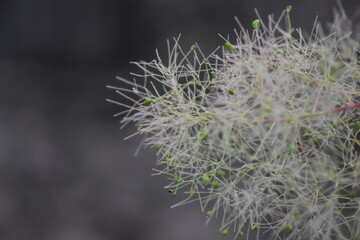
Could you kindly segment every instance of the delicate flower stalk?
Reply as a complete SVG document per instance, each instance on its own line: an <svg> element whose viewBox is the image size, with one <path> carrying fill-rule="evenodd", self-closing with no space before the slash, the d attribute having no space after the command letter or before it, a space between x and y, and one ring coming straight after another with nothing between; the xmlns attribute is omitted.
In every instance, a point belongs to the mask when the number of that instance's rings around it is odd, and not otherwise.
<svg viewBox="0 0 360 240"><path fill-rule="evenodd" d="M144 145L155 148L158 157L157 174L169 175L169 184L165 187L174 194L184 192L185 199L176 206L197 200L208 219L223 215L220 230L223 236L232 234L239 238L260 237L260 232L269 231L274 239L360 239L360 116L360 67L359 63L360 33L352 32L354 28L342 10L335 14L335 19L326 36L320 25L316 24L309 38L305 38L301 30L292 29L289 15L293 8L288 7L277 22L270 17L267 24L259 18L252 22L253 34L242 28L237 34L237 42L225 41L224 47L206 57L198 46L194 45L187 51L182 50L176 38L174 47L170 47L166 63L159 55L155 61L134 63L144 72L134 76L145 80L133 82L118 78L130 88L110 87L126 99L127 103L110 101L128 109L115 115L124 114L123 123L135 122L138 127L136 134L145 134ZM280 27L284 19L287 30Z"/></svg>

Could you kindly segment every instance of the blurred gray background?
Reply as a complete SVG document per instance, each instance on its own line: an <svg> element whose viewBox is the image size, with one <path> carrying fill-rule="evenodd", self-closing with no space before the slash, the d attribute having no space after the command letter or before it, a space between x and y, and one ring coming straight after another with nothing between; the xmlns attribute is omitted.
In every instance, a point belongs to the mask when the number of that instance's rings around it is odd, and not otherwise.
<svg viewBox="0 0 360 240"><path fill-rule="evenodd" d="M119 85L114 76L130 77L129 72L139 72L128 62L154 59L156 47L163 53L166 49L166 41L182 32L181 44L186 48L197 42L207 54L224 41L216 34L233 34L233 29L237 27L234 16L238 17L247 28L255 17L253 8L257 8L262 16L273 13L277 16L289 4L293 5L293 26L310 30L317 14L322 22L330 20L335 1L328 0L116 0L9 0L0 2L0 239L9 240L35 239L39 240L148 240L221 239L216 220L206 226L204 214L196 203L173 209L169 207L182 199L172 197L161 187L167 183L167 178L151 176L156 161L154 150L143 150L134 158L139 138L123 141L124 137L134 132L133 125L119 132L118 120L111 117L122 108L106 102L106 98L124 101L104 86L109 85ZM343 0L344 7L351 16L360 5L359 0Z"/></svg>

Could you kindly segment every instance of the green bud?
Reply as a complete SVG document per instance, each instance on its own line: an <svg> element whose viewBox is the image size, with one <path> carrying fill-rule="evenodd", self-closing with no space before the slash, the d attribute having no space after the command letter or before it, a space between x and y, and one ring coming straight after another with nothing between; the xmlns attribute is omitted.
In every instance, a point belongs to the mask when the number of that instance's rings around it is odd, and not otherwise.
<svg viewBox="0 0 360 240"><path fill-rule="evenodd" d="M286 226L283 226L282 230L287 233L291 233L293 230L294 229L292 225L288 224L284 225Z"/></svg>
<svg viewBox="0 0 360 240"><path fill-rule="evenodd" d="M210 134L206 133L203 133L200 138L201 141L206 141L208 139L208 135Z"/></svg>
<svg viewBox="0 0 360 240"><path fill-rule="evenodd" d="M195 193L193 188L191 187L189 191L189 196L192 197Z"/></svg>
<svg viewBox="0 0 360 240"><path fill-rule="evenodd" d="M162 144L158 144L155 146L155 150L158 151L162 148Z"/></svg>
<svg viewBox="0 0 360 240"><path fill-rule="evenodd" d="M143 103L144 106L146 106L154 102L154 100L152 99L146 99Z"/></svg>
<svg viewBox="0 0 360 240"><path fill-rule="evenodd" d="M196 45L192 45L190 49L192 51L196 50L197 48L197 46Z"/></svg>
<svg viewBox="0 0 360 240"><path fill-rule="evenodd" d="M212 186L215 190L216 189L219 188L220 184L219 182L214 182Z"/></svg>
<svg viewBox="0 0 360 240"><path fill-rule="evenodd" d="M296 121L292 119L291 119L287 121L289 124L294 126L296 123Z"/></svg>
<svg viewBox="0 0 360 240"><path fill-rule="evenodd" d="M224 177L225 176L225 172L222 170L217 170L217 173L216 171L217 176Z"/></svg>
<svg viewBox="0 0 360 240"><path fill-rule="evenodd" d="M295 214L295 219L298 220L300 219L302 215L301 214L298 210L297 212L295 212L294 216Z"/></svg>
<svg viewBox="0 0 360 240"><path fill-rule="evenodd" d="M290 13L292 9L292 5L288 5L290 6L287 6L286 11L288 14Z"/></svg>
<svg viewBox="0 0 360 240"><path fill-rule="evenodd" d="M228 227L227 229L223 230L221 234L224 236L228 235L229 231Z"/></svg>
<svg viewBox="0 0 360 240"><path fill-rule="evenodd" d="M238 232L238 236L241 236L239 237L244 236L244 231L243 233L240 229Z"/></svg>
<svg viewBox="0 0 360 240"><path fill-rule="evenodd" d="M227 41L224 45L224 46L228 51L233 52L235 50L232 44L228 42Z"/></svg>
<svg viewBox="0 0 360 240"><path fill-rule="evenodd" d="M249 229L252 231L256 231L258 229L259 225L257 222L256 224Z"/></svg>
<svg viewBox="0 0 360 240"><path fill-rule="evenodd" d="M293 144L290 144L288 147L288 151L291 153L295 153L297 151L297 147Z"/></svg>
<svg viewBox="0 0 360 240"><path fill-rule="evenodd" d="M358 121L354 123L354 126L353 126L356 131L359 131L360 129L360 121L359 123Z"/></svg>
<svg viewBox="0 0 360 240"><path fill-rule="evenodd" d="M174 183L178 183L179 181L179 177L176 175L174 175L173 181Z"/></svg>
<svg viewBox="0 0 360 240"><path fill-rule="evenodd" d="M234 93L233 89L229 89L228 92L229 95L234 95Z"/></svg>
<svg viewBox="0 0 360 240"><path fill-rule="evenodd" d="M334 216L340 216L342 214L341 211L337 210L334 210L333 215Z"/></svg>
<svg viewBox="0 0 360 240"><path fill-rule="evenodd" d="M312 140L313 144L318 145L319 143L318 139L316 137L312 137Z"/></svg>
<svg viewBox="0 0 360 240"><path fill-rule="evenodd" d="M258 19L257 19L252 22L252 26L255 30L256 29L258 28L260 24L260 20Z"/></svg>
<svg viewBox="0 0 360 240"><path fill-rule="evenodd" d="M332 125L333 128L335 128L339 127L339 122L336 120Z"/></svg>
<svg viewBox="0 0 360 240"><path fill-rule="evenodd" d="M206 214L207 217L211 217L213 215L213 211L207 211Z"/></svg>
<svg viewBox="0 0 360 240"><path fill-rule="evenodd" d="M137 131L140 132L142 130L143 126L140 125L137 127Z"/></svg>
<svg viewBox="0 0 360 240"><path fill-rule="evenodd" d="M271 113L271 107L268 105L263 105L262 108L264 111L269 113L270 111Z"/></svg>
<svg viewBox="0 0 360 240"><path fill-rule="evenodd" d="M285 52L281 49L277 49L276 52L282 55L285 55Z"/></svg>
<svg viewBox="0 0 360 240"><path fill-rule="evenodd" d="M309 132L307 131L306 131L303 136L305 137L309 137L313 135Z"/></svg>
<svg viewBox="0 0 360 240"><path fill-rule="evenodd" d="M169 159L172 158L172 155L170 151L169 150L165 152L165 157Z"/></svg>
<svg viewBox="0 0 360 240"><path fill-rule="evenodd" d="M210 183L211 180L208 174L203 174L201 178L202 182L204 182L206 184Z"/></svg>
<svg viewBox="0 0 360 240"><path fill-rule="evenodd" d="M230 135L229 141L231 142L229 143L235 144L236 142L236 140L234 136L232 135Z"/></svg>

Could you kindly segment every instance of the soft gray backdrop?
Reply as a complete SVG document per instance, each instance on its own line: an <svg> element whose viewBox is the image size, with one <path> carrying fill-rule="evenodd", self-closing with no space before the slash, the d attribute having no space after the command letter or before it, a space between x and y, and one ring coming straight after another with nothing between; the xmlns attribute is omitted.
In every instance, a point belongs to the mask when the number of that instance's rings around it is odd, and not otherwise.
<svg viewBox="0 0 360 240"><path fill-rule="evenodd" d="M106 98L123 101L117 96L104 85L117 85L116 74L130 79L128 72L137 70L128 62L142 59L151 60L155 55L155 47L164 52L166 40L182 33L181 43L187 48L196 41L206 53L223 43L218 34L232 34L236 26L234 16L238 17L245 26L249 26L255 15L253 10L255 6L263 16L273 13L277 16L289 3L294 6L292 14L294 26L310 30L316 14L321 21L331 20L331 9L335 3L331 0L118 0L1 0L0 5L0 239L9 240L148 240L221 239L216 221L205 227L205 218L197 203L170 210L169 207L181 199L171 197L162 187L168 181L162 177L151 177L151 170L155 163L155 153L151 150L142 150L137 158L133 156L140 139L122 140L133 131L132 125L122 131L118 130L118 119L112 118L112 114L122 110L117 106L104 102ZM358 0L343 0L346 9L351 15L360 4Z"/></svg>

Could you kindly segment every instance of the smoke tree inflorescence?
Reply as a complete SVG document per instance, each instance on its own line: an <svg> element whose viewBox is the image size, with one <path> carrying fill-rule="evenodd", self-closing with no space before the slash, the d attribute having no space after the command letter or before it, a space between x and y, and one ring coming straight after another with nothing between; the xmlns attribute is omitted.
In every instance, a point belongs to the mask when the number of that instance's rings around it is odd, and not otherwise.
<svg viewBox="0 0 360 240"><path fill-rule="evenodd" d="M360 119L359 115L360 97L359 32L341 9L335 12L334 20L326 29L315 23L312 31L306 34L299 29L292 28L290 20L291 7L287 7L279 19L256 19L248 31L240 25L240 30L235 33L236 41L232 42L224 39L225 44L208 56L204 55L199 46L195 45L185 50L179 46L177 38L173 44L168 43L168 56L158 56L154 61L134 63L141 69L141 74L135 74L134 81L117 78L130 87L109 87L121 95L124 101L110 101L127 108L121 114L123 124L134 122L138 128L134 134L144 135L143 145L155 148L158 158L156 174L164 174L170 178L166 188L173 194L178 194L184 199L178 205L195 201L199 202L202 210L209 220L213 218L221 218L220 234L232 236L240 239L259 238L261 232L269 233L270 239L360 239Z"/></svg>

